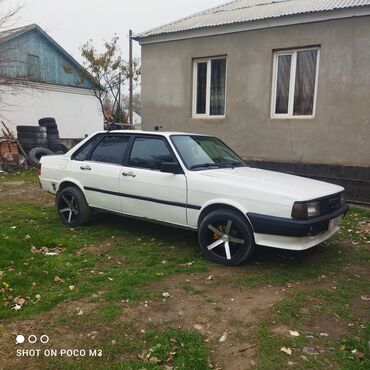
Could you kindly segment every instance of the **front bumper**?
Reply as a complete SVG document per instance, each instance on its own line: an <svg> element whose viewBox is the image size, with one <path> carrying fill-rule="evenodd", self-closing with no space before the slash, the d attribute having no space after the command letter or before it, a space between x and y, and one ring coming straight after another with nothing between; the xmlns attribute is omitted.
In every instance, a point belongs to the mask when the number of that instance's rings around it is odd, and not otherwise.
<svg viewBox="0 0 370 370"><path fill-rule="evenodd" d="M247 215L252 225L255 234L272 235L288 237L311 237L330 232L329 227L330 220L334 219L342 215L346 215L350 207L346 204L334 212L318 217L307 220L297 220L264 215L252 213L248 213Z"/></svg>

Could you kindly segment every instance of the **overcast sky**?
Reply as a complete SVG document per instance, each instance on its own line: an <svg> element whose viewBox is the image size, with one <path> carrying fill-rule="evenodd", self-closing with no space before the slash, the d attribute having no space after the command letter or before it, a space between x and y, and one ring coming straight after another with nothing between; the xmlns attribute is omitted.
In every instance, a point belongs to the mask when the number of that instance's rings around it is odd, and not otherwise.
<svg viewBox="0 0 370 370"><path fill-rule="evenodd" d="M115 33L120 37L123 50L127 56L128 31L130 28L136 33L147 30L192 14L199 11L227 2L227 0L187 0L183 1L169 0L134 0L130 1L120 0L19 0L25 6L16 25L24 25L36 22L40 26L76 59L80 61L80 54L79 49L82 44L91 38L96 46L101 45L103 39L110 40ZM134 50L135 56L140 56L140 48L135 41L136 46ZM8 0L13 6L18 1Z"/></svg>

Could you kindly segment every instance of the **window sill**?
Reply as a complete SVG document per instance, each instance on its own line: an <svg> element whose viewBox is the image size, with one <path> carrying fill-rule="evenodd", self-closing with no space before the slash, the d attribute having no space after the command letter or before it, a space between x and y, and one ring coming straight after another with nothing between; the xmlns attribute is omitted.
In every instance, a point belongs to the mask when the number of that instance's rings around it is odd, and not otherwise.
<svg viewBox="0 0 370 370"><path fill-rule="evenodd" d="M307 116L285 116L281 115L283 116L270 116L270 119L273 120L303 120L301 121L309 120L313 120L317 117L315 115Z"/></svg>
<svg viewBox="0 0 370 370"><path fill-rule="evenodd" d="M191 119L194 120L223 120L227 117L224 115L220 116L192 116Z"/></svg>

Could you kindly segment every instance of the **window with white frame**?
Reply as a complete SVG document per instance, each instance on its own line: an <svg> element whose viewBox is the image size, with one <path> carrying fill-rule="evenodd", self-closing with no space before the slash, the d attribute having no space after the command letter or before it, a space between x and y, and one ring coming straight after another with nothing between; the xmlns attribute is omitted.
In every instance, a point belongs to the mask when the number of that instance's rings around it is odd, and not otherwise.
<svg viewBox="0 0 370 370"><path fill-rule="evenodd" d="M213 57L215 58L199 59L194 60L193 83L193 117L221 116L225 116L226 94L226 57Z"/></svg>
<svg viewBox="0 0 370 370"><path fill-rule="evenodd" d="M273 82L272 87L272 117L285 118L313 117L315 113L318 79L320 48L310 48L275 52L274 58Z"/></svg>

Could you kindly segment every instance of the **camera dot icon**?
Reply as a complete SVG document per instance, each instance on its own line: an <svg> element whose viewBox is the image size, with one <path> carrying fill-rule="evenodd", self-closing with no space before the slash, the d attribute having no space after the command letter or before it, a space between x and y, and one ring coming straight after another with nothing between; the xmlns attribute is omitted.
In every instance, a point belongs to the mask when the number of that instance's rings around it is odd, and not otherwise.
<svg viewBox="0 0 370 370"><path fill-rule="evenodd" d="M40 342L43 344L45 344L49 342L49 337L46 335L42 335L40 338Z"/></svg>
<svg viewBox="0 0 370 370"><path fill-rule="evenodd" d="M25 337L22 335L17 335L16 340L16 344L23 344L25 341Z"/></svg>
<svg viewBox="0 0 370 370"><path fill-rule="evenodd" d="M35 344L37 341L37 337L34 335L30 335L28 338L28 342L31 344Z"/></svg>

